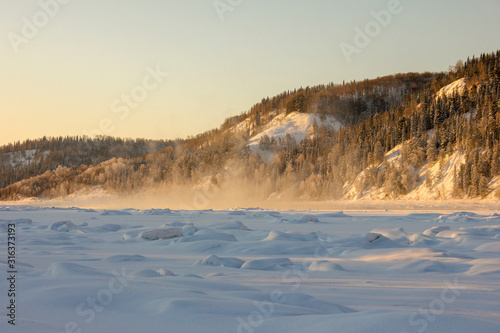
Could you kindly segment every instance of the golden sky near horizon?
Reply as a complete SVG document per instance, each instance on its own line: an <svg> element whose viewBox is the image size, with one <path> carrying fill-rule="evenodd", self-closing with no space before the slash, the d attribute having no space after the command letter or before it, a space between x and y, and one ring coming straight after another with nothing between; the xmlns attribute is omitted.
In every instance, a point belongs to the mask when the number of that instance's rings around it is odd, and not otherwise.
<svg viewBox="0 0 500 333"><path fill-rule="evenodd" d="M195 134L219 126L225 118L248 110L263 98L296 88L320 84L364 79L400 72L446 70L459 59L498 49L500 45L500 22L496 16L500 11L500 1L367 1L355 2L322 0L313 2L295 0L284 2L258 0L250 1L96 1L59 0L25 1L5 0L0 6L0 73L0 144L44 136L95 134L99 133L115 136L171 139ZM346 54L346 45L353 48L357 51Z"/></svg>

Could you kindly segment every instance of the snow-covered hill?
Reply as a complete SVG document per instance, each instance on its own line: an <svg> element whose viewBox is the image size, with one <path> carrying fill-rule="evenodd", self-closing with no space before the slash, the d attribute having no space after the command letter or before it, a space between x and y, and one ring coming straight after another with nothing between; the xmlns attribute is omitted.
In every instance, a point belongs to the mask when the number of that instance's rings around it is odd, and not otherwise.
<svg viewBox="0 0 500 333"><path fill-rule="evenodd" d="M249 140L248 145L252 151L259 153L268 160L272 160L274 155L270 152L262 150L259 145L262 138L266 136L270 139L280 140L286 138L287 134L298 144L305 139L314 137L317 133L315 131L315 123L318 129L323 126L329 129L338 130L342 127L341 123L331 115L322 115L311 113L305 113L293 112L287 115L283 112L275 116L259 129L252 133L250 122L246 120L235 126L235 131L249 130L252 136Z"/></svg>
<svg viewBox="0 0 500 333"><path fill-rule="evenodd" d="M420 200L429 200L452 199L455 171L459 169L465 162L465 153L456 151L432 163L426 163L415 171L418 176L417 186L401 199ZM359 174L354 182L346 187L346 198L353 199L384 199L387 195L383 188L374 187L368 188L361 186L368 175L368 168ZM461 78L444 87L437 92L435 98L446 96L449 97L456 93L463 94L466 86L465 78ZM396 167L400 167L401 152L404 144L408 145L408 141L403 144L398 145L390 151L385 154L385 159L388 164ZM493 177L489 182L488 187L493 190L500 186L500 177ZM492 191L486 198L494 199L494 191ZM380 164L375 166L380 170L384 165ZM471 116L470 112L463 116L468 118ZM429 131L428 136L432 137L432 131Z"/></svg>
<svg viewBox="0 0 500 333"><path fill-rule="evenodd" d="M313 126L315 122L319 127L324 126L330 129L338 130L343 126L332 115L325 115L324 118L317 114L292 112L288 115L282 114L278 115L270 122L266 125L264 130L250 139L249 144L252 147L258 144L262 137L266 135L270 138L275 138L277 141L279 138L284 139L287 133L294 138L298 143L306 138L312 137L315 133L313 131Z"/></svg>
<svg viewBox="0 0 500 333"><path fill-rule="evenodd" d="M449 97L453 95L454 93L463 94L466 84L465 78L461 78L461 79L455 81L439 90L437 94L436 93L436 98L445 96Z"/></svg>
<svg viewBox="0 0 500 333"><path fill-rule="evenodd" d="M251 136L249 140L248 145L252 151L260 153L267 161L272 161L274 154L270 151L262 150L259 144L262 138L267 136L270 140L275 139L276 141L286 138L287 134L298 144L305 139L314 137L317 133L314 132L314 125L316 122L318 128L324 126L329 129L340 130L343 126L333 115L321 115L313 113L305 113L293 112L287 115L284 111L280 112L277 111L268 115L267 118L261 120L265 125L259 127L255 125L255 120L249 117L232 128L231 132L247 132ZM451 96L455 93L462 94L466 85L465 78L462 78L446 86L436 93L436 98L444 96Z"/></svg>
<svg viewBox="0 0 500 333"><path fill-rule="evenodd" d="M433 163L426 163L415 171L418 176L418 180L415 188L409 193L399 199L420 200L432 200L453 199L454 170L459 170L461 166L465 163L465 154L458 152L453 153ZM368 176L368 169L361 172L353 183L347 187L346 199L385 199L387 195L383 188L378 188L374 187L368 188L362 188L358 185L363 183L364 178ZM402 145L398 145L386 154L386 160L389 165L399 167L401 155ZM490 189L496 189L500 184L500 177L493 177L488 185ZM493 190L486 198L494 199L495 194ZM383 166L383 164L377 166L380 170Z"/></svg>

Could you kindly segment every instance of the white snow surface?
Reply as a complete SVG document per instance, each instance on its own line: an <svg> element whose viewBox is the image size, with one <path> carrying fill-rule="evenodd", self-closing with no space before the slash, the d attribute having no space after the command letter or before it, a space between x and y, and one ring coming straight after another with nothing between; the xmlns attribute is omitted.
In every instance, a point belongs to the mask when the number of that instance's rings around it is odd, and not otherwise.
<svg viewBox="0 0 500 333"><path fill-rule="evenodd" d="M0 206L0 258L2 306L1 332L245 332L500 332L500 215L493 209L463 212L459 209L405 210L352 210L343 212L249 209L204 211L154 210L108 210L69 208L44 208L26 205ZM11 285L7 278L7 233L9 223L16 223L16 326L8 324L6 294ZM320 223L283 223L283 221L299 221L305 216Z"/></svg>
<svg viewBox="0 0 500 333"><path fill-rule="evenodd" d="M261 153L267 158L272 160L272 156L269 156L259 148L259 142L264 135L266 135L271 139L285 139L288 133L294 141L298 144L305 139L314 137L317 134L313 132L313 125L315 121L319 127L324 126L330 129L339 130L342 128L342 124L331 115L326 115L323 119L319 114L311 113L305 113L293 112L289 114L281 113L268 122L260 132L250 138L248 145L253 151ZM242 125L240 124L235 127L241 130Z"/></svg>
<svg viewBox="0 0 500 333"><path fill-rule="evenodd" d="M445 96L449 97L454 96L452 95L456 93L460 94L458 95L463 94L466 83L465 78L461 78L444 87L437 92L436 97L441 97Z"/></svg>

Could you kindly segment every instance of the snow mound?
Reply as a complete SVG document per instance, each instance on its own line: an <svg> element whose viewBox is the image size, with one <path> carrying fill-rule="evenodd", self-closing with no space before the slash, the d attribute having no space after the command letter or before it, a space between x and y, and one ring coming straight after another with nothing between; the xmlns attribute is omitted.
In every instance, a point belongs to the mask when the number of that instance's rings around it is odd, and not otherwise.
<svg viewBox="0 0 500 333"><path fill-rule="evenodd" d="M405 219L412 220L427 220L436 219L443 214L435 213L411 213L407 215L406 215Z"/></svg>
<svg viewBox="0 0 500 333"><path fill-rule="evenodd" d="M489 239L495 239L499 238L500 234L500 226L496 225L491 226L475 227L462 227L457 230L444 230L439 233L439 237L446 238L454 239L456 243L461 243L469 241L484 241L484 238Z"/></svg>
<svg viewBox="0 0 500 333"><path fill-rule="evenodd" d="M285 299L284 304L292 306L303 307L316 310L324 314L337 314L352 313L356 312L356 311L348 307L336 304L318 299L312 296L300 293L286 293L282 296Z"/></svg>
<svg viewBox="0 0 500 333"><path fill-rule="evenodd" d="M141 255L113 255L102 259L101 261L112 262L138 262L147 260L147 258Z"/></svg>
<svg viewBox="0 0 500 333"><path fill-rule="evenodd" d="M288 268L293 265L292 261L288 258L273 258L271 259L263 259L249 260L244 263L241 267L242 269L261 270L271 270L284 269Z"/></svg>
<svg viewBox="0 0 500 333"><path fill-rule="evenodd" d="M232 211L228 212L228 215L239 216L243 216L247 214L243 211L235 210L237 211Z"/></svg>
<svg viewBox="0 0 500 333"><path fill-rule="evenodd" d="M200 230L195 233L196 234L179 239L179 242L188 242L205 241L209 240L220 241L229 241L233 242L237 241L236 237L234 235L230 234L215 232L208 230Z"/></svg>
<svg viewBox="0 0 500 333"><path fill-rule="evenodd" d="M50 229L55 231L64 232L68 232L73 229L77 228L77 226L73 223L70 221L59 221L61 222L57 222L51 225Z"/></svg>
<svg viewBox="0 0 500 333"><path fill-rule="evenodd" d="M268 215L275 218L281 218L282 214L280 212L274 211L271 211L267 212Z"/></svg>
<svg viewBox="0 0 500 333"><path fill-rule="evenodd" d="M28 219L22 219L6 220L0 219L0 229L3 230L4 230L8 229L8 225L10 224L23 225L30 225L33 223L32 220Z"/></svg>
<svg viewBox="0 0 500 333"><path fill-rule="evenodd" d="M453 213L439 216L436 220L437 222L442 223L461 223L474 222L478 222L478 220L481 220L482 216L475 213L469 212L455 212Z"/></svg>
<svg viewBox="0 0 500 333"><path fill-rule="evenodd" d="M162 276L159 272L149 269L143 269L145 270L140 270L132 273L131 276L135 277L146 278L151 278L162 277Z"/></svg>
<svg viewBox="0 0 500 333"><path fill-rule="evenodd" d="M435 244L436 241L425 235L418 233L408 233L402 228L397 228L393 229L374 229L370 233L379 234L387 238L396 243L406 246L411 245L413 246L422 243L426 245Z"/></svg>
<svg viewBox="0 0 500 333"><path fill-rule="evenodd" d="M133 215L130 212L117 210L104 210L101 215L106 216L120 216Z"/></svg>
<svg viewBox="0 0 500 333"><path fill-rule="evenodd" d="M89 267L81 265L68 262L57 262L50 265L45 274L45 277L57 277L66 278L69 276L76 276L97 277L108 276L108 274L105 274L99 271Z"/></svg>
<svg viewBox="0 0 500 333"><path fill-rule="evenodd" d="M434 249L428 248L407 248L403 249L391 249L388 251L384 251L376 252L358 258L356 259L361 261L382 262L398 262L407 263L412 260L434 259L439 258L469 259L474 259L469 256L457 253L446 251L442 251Z"/></svg>
<svg viewBox="0 0 500 333"><path fill-rule="evenodd" d="M373 247L378 248L391 248L400 247L404 246L390 239L379 233L371 232L367 234L366 235L362 242L362 244L371 248Z"/></svg>
<svg viewBox="0 0 500 333"><path fill-rule="evenodd" d="M352 216L345 214L341 211L340 212L326 213L316 215L316 217L329 218L351 218Z"/></svg>
<svg viewBox="0 0 500 333"><path fill-rule="evenodd" d="M195 234L198 230L197 228L191 225L186 225L182 227L184 237L185 236L190 236Z"/></svg>
<svg viewBox="0 0 500 333"><path fill-rule="evenodd" d="M463 227L459 228L459 230L470 235L486 237L493 237L499 234L500 234L500 226L496 225L492 226L476 227L466 227L468 228Z"/></svg>
<svg viewBox="0 0 500 333"><path fill-rule="evenodd" d="M307 268L311 271L321 271L325 272L336 271L345 271L345 270L341 265L324 260L317 260L319 261L315 261Z"/></svg>
<svg viewBox="0 0 500 333"><path fill-rule="evenodd" d="M319 219L316 216L312 215L304 215L297 219L282 219L281 222L284 223L300 224L309 223L320 223Z"/></svg>
<svg viewBox="0 0 500 333"><path fill-rule="evenodd" d="M476 251L493 252L500 252L500 242L496 241L498 242L491 242L483 244L475 248Z"/></svg>
<svg viewBox="0 0 500 333"><path fill-rule="evenodd" d="M488 275L492 274L499 275L500 273L500 266L496 265L474 265L468 272L467 270L467 275Z"/></svg>
<svg viewBox="0 0 500 333"><path fill-rule="evenodd" d="M167 269L160 269L156 272L160 275L163 276L175 276L175 274L171 271Z"/></svg>
<svg viewBox="0 0 500 333"><path fill-rule="evenodd" d="M228 257L224 258L213 255L211 255L200 261L198 261L194 264L204 265L215 266L221 266L235 268L241 268L245 261L238 258Z"/></svg>
<svg viewBox="0 0 500 333"><path fill-rule="evenodd" d="M122 229L122 226L117 224L105 224L105 225L94 228L91 229L100 232L114 232L118 231Z"/></svg>
<svg viewBox="0 0 500 333"><path fill-rule="evenodd" d="M79 209L76 211L80 212L87 213L93 213L97 212L93 209Z"/></svg>
<svg viewBox="0 0 500 333"><path fill-rule="evenodd" d="M140 238L139 236L141 232L142 231L132 230L128 230L123 233L122 238L124 240L134 240Z"/></svg>
<svg viewBox="0 0 500 333"><path fill-rule="evenodd" d="M412 312L402 311L394 311L378 309L377 310L363 311L343 315L321 316L301 316L299 322L295 322L290 323L290 317L283 318L265 322L263 332L292 332L296 333L317 332L335 332L358 333L373 332L396 333L414 332L445 333L470 332L493 333L498 333L499 324L495 321L491 321L480 318L470 318L466 316L442 314L431 317L432 321L429 321L418 312L413 316ZM427 314L430 312L428 308L419 310Z"/></svg>
<svg viewBox="0 0 500 333"><path fill-rule="evenodd" d="M391 239L405 238L409 234L402 228L396 228L392 229L374 229L370 232L382 234L384 236Z"/></svg>
<svg viewBox="0 0 500 333"><path fill-rule="evenodd" d="M147 210L143 211L143 214L148 215L159 216L163 215L172 214L172 211L169 209L149 209L151 210Z"/></svg>
<svg viewBox="0 0 500 333"><path fill-rule="evenodd" d="M319 219L316 217L312 215L305 215L301 217L300 217L298 221L300 223L307 223L311 222L315 223L319 222Z"/></svg>
<svg viewBox="0 0 500 333"><path fill-rule="evenodd" d="M183 229L181 228L171 228L167 229L155 229L142 232L139 237L143 239L150 240L168 239L183 236Z"/></svg>
<svg viewBox="0 0 500 333"><path fill-rule="evenodd" d="M183 277L188 278L205 279L204 278L198 275L189 273L187 274L183 274L179 276Z"/></svg>
<svg viewBox="0 0 500 333"><path fill-rule="evenodd" d="M375 233L368 233L365 238L368 243L372 243L377 240L381 239L383 236L381 234Z"/></svg>
<svg viewBox="0 0 500 333"><path fill-rule="evenodd" d="M232 297L243 300L250 300L254 304L266 305L267 310L274 308L279 316L287 314L281 312L286 309L304 311L313 311L309 314L324 315L328 315L350 313L355 313L356 311L350 308L319 299L310 295L301 293L285 292L281 292L273 297L273 301L274 305L271 306L269 293L259 292L243 292L237 291L229 293ZM300 313L295 312L293 315L308 314L304 312ZM272 330L271 332L283 332L286 330ZM265 309L264 307L260 307L261 309ZM291 315L290 313L287 317Z"/></svg>
<svg viewBox="0 0 500 333"><path fill-rule="evenodd" d="M211 225L207 226L210 228L222 230L242 230L247 231L249 230L242 222L238 221L234 221L230 222L226 222L218 223Z"/></svg>
<svg viewBox="0 0 500 333"><path fill-rule="evenodd" d="M473 260L474 265L467 271L466 275L496 275L500 274L500 258L495 258Z"/></svg>
<svg viewBox="0 0 500 333"><path fill-rule="evenodd" d="M452 229L448 226L435 226L431 228L424 231L423 234L423 235L430 236L434 236L443 231L450 230Z"/></svg>
<svg viewBox="0 0 500 333"><path fill-rule="evenodd" d="M410 271L416 273L438 272L443 273L455 273L464 272L472 266L468 265L459 263L448 263L436 261L425 259L420 260L415 260L408 263L398 264L392 266L388 269L395 270L403 270Z"/></svg>
<svg viewBox="0 0 500 333"><path fill-rule="evenodd" d="M172 222L168 223L162 225L161 227L163 228L170 227L177 227L192 226L195 224L191 223L185 223L177 221Z"/></svg>
<svg viewBox="0 0 500 333"><path fill-rule="evenodd" d="M303 232L285 232L271 231L268 235L263 241L277 241L281 240L286 241L313 241L318 239L318 235L314 232L309 233Z"/></svg>

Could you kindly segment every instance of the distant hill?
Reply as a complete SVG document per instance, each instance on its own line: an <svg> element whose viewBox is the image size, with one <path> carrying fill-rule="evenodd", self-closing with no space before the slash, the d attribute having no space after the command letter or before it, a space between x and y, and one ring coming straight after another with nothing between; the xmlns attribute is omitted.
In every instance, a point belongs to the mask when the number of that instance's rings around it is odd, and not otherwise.
<svg viewBox="0 0 500 333"><path fill-rule="evenodd" d="M411 198L416 199L479 198L500 199L500 51L467 59L445 73L412 73L391 75L371 80L302 88L284 92L272 98L265 98L246 112L228 119L218 128L178 142L136 142L125 145L118 140L96 145L106 150L93 161L87 143L62 142L56 151L64 151L67 158L55 157L50 161L59 161L32 171L29 166L53 154L53 149L26 145L21 149L0 150L5 178L0 190L0 199L7 200L35 197L49 198L92 191L97 188L110 193L135 193L151 188L181 187L206 193L216 193L232 190L256 199L301 199L306 200Z"/></svg>
<svg viewBox="0 0 500 333"><path fill-rule="evenodd" d="M4 188L18 181L41 175L48 171L55 170L59 167L75 167L95 165L113 158L130 158L142 156L146 154L160 151L166 147L173 146L173 142L164 140L124 139L108 137L99 137L93 138L76 136L74 137L46 137L35 140L28 140L0 146L0 188Z"/></svg>

